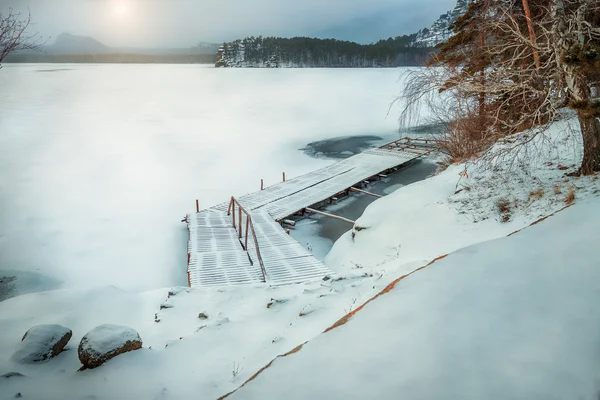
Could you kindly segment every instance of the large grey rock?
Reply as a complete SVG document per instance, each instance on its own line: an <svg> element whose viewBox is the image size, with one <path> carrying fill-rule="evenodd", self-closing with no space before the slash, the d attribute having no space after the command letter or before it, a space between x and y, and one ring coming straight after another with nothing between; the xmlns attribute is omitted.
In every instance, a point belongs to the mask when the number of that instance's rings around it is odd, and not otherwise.
<svg viewBox="0 0 600 400"><path fill-rule="evenodd" d="M83 365L82 369L95 368L112 358L123 353L139 349L142 347L142 341L138 333L133 329L126 326L116 325L101 325L88 332L82 339L78 348L78 353L79 359Z"/></svg>
<svg viewBox="0 0 600 400"><path fill-rule="evenodd" d="M18 348L12 357L12 360L23 363L32 363L44 361L56 356L63 351L68 342L72 336L72 331L64 326L58 325L39 325L33 327L26 332Z"/></svg>

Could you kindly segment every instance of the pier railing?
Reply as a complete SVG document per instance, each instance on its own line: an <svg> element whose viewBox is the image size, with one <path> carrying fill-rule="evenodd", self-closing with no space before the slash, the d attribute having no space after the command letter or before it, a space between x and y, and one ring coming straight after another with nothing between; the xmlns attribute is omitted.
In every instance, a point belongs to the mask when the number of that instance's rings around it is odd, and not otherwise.
<svg viewBox="0 0 600 400"><path fill-rule="evenodd" d="M239 202L232 195L227 214L232 216L232 226L238 230L238 236L240 239L244 236L244 249L248 252L248 247L249 229L252 234L256 252L263 279L266 283L266 273L258 242L256 233L253 224L251 216ZM245 237L243 234L243 214L245 214ZM236 226L236 206L238 217Z"/></svg>

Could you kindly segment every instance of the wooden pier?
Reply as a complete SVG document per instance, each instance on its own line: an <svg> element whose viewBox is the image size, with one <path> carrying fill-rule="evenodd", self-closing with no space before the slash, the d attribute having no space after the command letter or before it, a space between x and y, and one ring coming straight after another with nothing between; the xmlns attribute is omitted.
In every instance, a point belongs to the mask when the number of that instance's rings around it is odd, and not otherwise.
<svg viewBox="0 0 600 400"><path fill-rule="evenodd" d="M302 282L321 278L332 273L326 266L295 240L282 228L280 222L293 215L306 212L319 212L331 217L335 216L315 210L315 206L343 193L356 192L370 193L356 187L365 182L380 179L382 174L386 174L413 160L427 155L436 148L434 141L404 138L375 149L371 149L323 168L286 181L284 173L282 182L265 188L261 179L261 190L228 201L202 211L196 202L197 212L186 216L189 234L188 247L188 282L191 287L198 287L249 284L263 284L278 285ZM348 223L354 222L343 218Z"/></svg>

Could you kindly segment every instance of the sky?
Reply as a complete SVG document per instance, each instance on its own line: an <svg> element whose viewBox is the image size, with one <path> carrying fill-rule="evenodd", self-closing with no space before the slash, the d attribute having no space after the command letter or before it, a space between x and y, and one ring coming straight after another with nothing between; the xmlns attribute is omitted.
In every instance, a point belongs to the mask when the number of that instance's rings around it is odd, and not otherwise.
<svg viewBox="0 0 600 400"><path fill-rule="evenodd" d="M58 34L65 32L77 35L91 36L109 46L118 47L190 47L202 42L218 43L248 36L307 36L330 37L367 43L391 36L413 33L435 21L439 15L451 9L456 0L304 0L300 1L270 0L0 0L0 13L11 7L20 11L31 11L35 30L51 43Z"/></svg>

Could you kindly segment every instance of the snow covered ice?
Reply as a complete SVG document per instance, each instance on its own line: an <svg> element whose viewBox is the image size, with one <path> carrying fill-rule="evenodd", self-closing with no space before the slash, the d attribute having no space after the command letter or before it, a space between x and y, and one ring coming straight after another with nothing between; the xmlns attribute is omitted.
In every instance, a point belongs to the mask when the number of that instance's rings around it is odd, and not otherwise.
<svg viewBox="0 0 600 400"><path fill-rule="evenodd" d="M394 111L387 115L389 104L401 88L397 70L223 70L194 65L62 65L63 70L50 72L52 65L4 65L0 75L0 87L11 96L0 97L0 238L0 277L15 275L6 270L26 271L66 282L64 287L88 287L113 285L130 290L144 290L186 284L186 227L179 222L186 212L194 211L196 198L203 209L260 188L260 178L268 185L279 182L284 171L289 179L334 162L312 158L298 150L311 141L350 135L372 134L392 140L398 133Z"/></svg>

